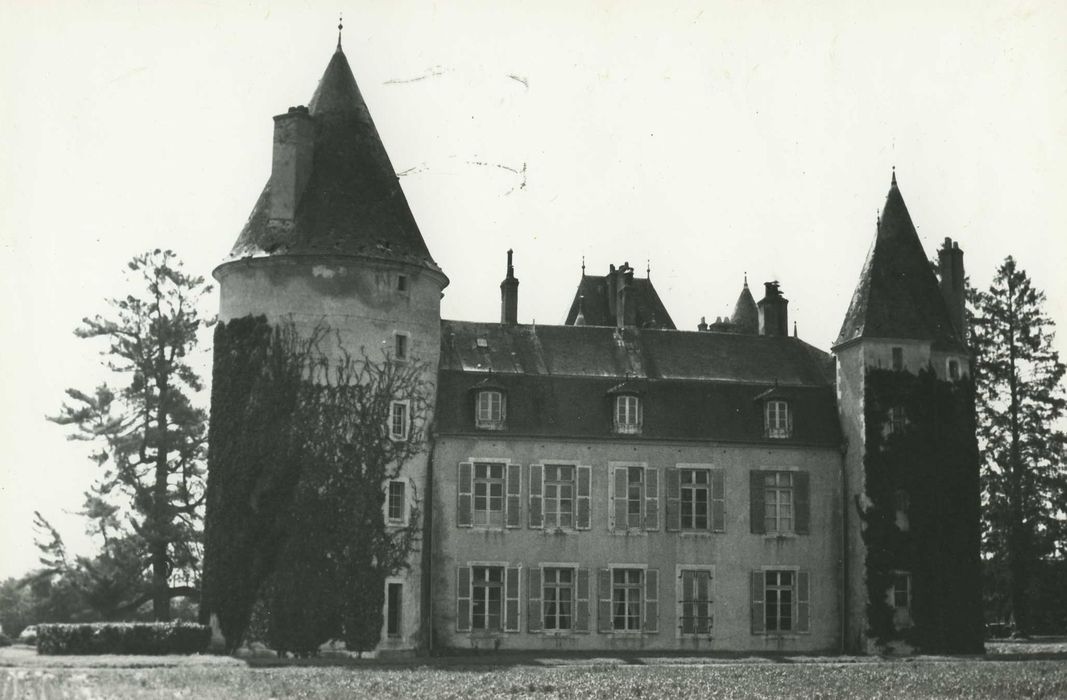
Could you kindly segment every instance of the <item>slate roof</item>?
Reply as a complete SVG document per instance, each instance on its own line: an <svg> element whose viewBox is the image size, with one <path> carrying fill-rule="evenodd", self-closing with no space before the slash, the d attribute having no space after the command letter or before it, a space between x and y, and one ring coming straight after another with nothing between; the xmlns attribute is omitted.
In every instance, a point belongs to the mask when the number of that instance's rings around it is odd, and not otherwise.
<svg viewBox="0 0 1067 700"><path fill-rule="evenodd" d="M507 428L502 434L551 437L612 438L612 396L622 387L643 397L643 432L625 439L644 440L666 439L837 445L840 441L830 356L798 339L709 332L582 326L539 326L447 321L442 321L442 346L437 398L437 428L442 434L483 433L474 427L474 402L477 389L487 379L507 393ZM788 395L795 408L795 435L787 440L764 438L762 405L756 397L775 386Z"/></svg>
<svg viewBox="0 0 1067 700"><path fill-rule="evenodd" d="M565 325L574 325L579 309L579 299L581 299L584 324L588 326L616 326L616 317L610 310L608 298L608 276L592 276L583 274L565 321ZM636 323L638 327L675 329L676 327L649 278L632 278L631 283L630 303L636 303Z"/></svg>
<svg viewBox="0 0 1067 700"><path fill-rule="evenodd" d="M231 251L229 259L268 255L335 255L369 256L409 262L438 270L423 239L344 53L338 45L308 106L314 127L314 149L312 169L305 191L297 207L292 228L284 233L268 229L270 185L269 180Z"/></svg>
<svg viewBox="0 0 1067 700"><path fill-rule="evenodd" d="M759 318L757 305L749 289L746 279L729 322L736 325L739 333L754 334L759 334Z"/></svg>
<svg viewBox="0 0 1067 700"><path fill-rule="evenodd" d="M897 184L895 174L878 224L876 236L863 268L835 346L861 338L906 339L929 340L937 347L947 349L963 349L964 345L954 328L935 275L931 268Z"/></svg>

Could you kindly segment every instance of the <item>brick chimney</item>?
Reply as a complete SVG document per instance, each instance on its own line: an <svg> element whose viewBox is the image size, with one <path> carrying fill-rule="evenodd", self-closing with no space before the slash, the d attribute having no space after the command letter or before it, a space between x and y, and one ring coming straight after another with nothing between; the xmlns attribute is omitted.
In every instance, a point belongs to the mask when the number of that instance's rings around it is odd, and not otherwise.
<svg viewBox="0 0 1067 700"><path fill-rule="evenodd" d="M781 294L778 281L765 282L765 297L758 302L759 324L759 334L769 336L788 336L788 315L787 310L788 300Z"/></svg>
<svg viewBox="0 0 1067 700"><path fill-rule="evenodd" d="M963 252L951 238L946 237L941 248L938 252L940 286L940 290L955 330L961 339L966 339L965 316L965 295L964 286L965 276L963 262Z"/></svg>
<svg viewBox="0 0 1067 700"><path fill-rule="evenodd" d="M290 226L311 172L314 146L314 131L312 119L306 106L291 107L287 113L275 116L272 168L270 183L269 219L271 226Z"/></svg>
<svg viewBox="0 0 1067 700"><path fill-rule="evenodd" d="M507 270L505 279L500 283L501 295L501 324L512 325L517 324L517 301L519 281L514 275L513 262L513 252L510 248L507 252Z"/></svg>
<svg viewBox="0 0 1067 700"><path fill-rule="evenodd" d="M612 269L612 278L614 280L615 314L617 328L636 325L636 301L634 297L633 283L634 273L627 261L616 270Z"/></svg>

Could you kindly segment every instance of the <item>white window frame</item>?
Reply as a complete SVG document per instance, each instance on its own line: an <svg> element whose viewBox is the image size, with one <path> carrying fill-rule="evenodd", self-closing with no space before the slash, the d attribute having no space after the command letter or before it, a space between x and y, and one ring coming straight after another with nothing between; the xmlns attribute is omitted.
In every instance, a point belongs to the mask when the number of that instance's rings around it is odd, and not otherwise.
<svg viewBox="0 0 1067 700"><path fill-rule="evenodd" d="M392 350L393 359L398 362L407 362L411 356L411 335L409 332L396 330L393 334L393 352ZM403 353L399 352L403 344Z"/></svg>
<svg viewBox="0 0 1067 700"><path fill-rule="evenodd" d="M506 393L497 389L481 389L476 392L475 403L475 424L478 429L499 430L504 429L506 421ZM499 398L498 415L495 419L492 415L492 402L490 398L495 395ZM489 398L487 414L483 416L483 397Z"/></svg>
<svg viewBox="0 0 1067 700"><path fill-rule="evenodd" d="M887 591L887 602L890 608L895 611L904 610L910 613L912 598L912 577L910 572L901 570L895 570L891 572L892 580ZM904 594L906 597L906 602L904 606L897 605L896 596L898 588L897 586L898 580L902 577L904 581Z"/></svg>
<svg viewBox="0 0 1067 700"><path fill-rule="evenodd" d="M408 504L408 484L406 480L398 478L387 480L386 487L385 516L387 525L394 526L404 526L408 524L409 509ZM401 506L401 516L399 519L393 518L391 514L392 498L392 490L393 484L399 484L403 489L403 496Z"/></svg>
<svg viewBox="0 0 1067 700"><path fill-rule="evenodd" d="M578 515L578 491L579 481L578 474L580 463L576 460L572 461L558 460L542 460L541 465L541 489L542 501L541 510L543 527L547 530L576 530ZM556 522L550 525L548 515L549 511L548 506L549 501L548 492L549 480L547 474L549 468L571 467L572 471L570 507L570 525L563 525L559 516L562 512L558 507L561 500L557 492L556 501ZM554 483L561 484L565 483L562 479Z"/></svg>
<svg viewBox="0 0 1067 700"><path fill-rule="evenodd" d="M760 469L763 476L762 480L764 511L764 533L771 536L794 535L796 531L796 484L795 473L800 469L792 468L776 468ZM768 511L771 504L768 495L772 492L776 493L774 520L774 527L770 527ZM782 508L785 504L789 506L788 527L782 527L783 522L786 518L782 514ZM787 492L789 496L789 504L782 503L778 496ZM775 484L769 486L766 482L767 476L774 474ZM779 479L784 476L788 477L788 483L783 485L778 483Z"/></svg>
<svg viewBox="0 0 1067 700"><path fill-rule="evenodd" d="M507 480L510 461L502 459L487 459L483 460L471 460L471 519L472 527L484 529L505 529L507 522ZM500 507L499 511L501 520L499 524L488 522L479 522L476 514L480 511L476 508L477 498L477 487L478 479L477 472L479 466L488 468L499 466L502 470L500 481L501 486ZM482 481L488 484L485 496L487 507L481 511L487 514L486 519L491 521L490 515L495 511L491 508L492 498L489 487L495 479L490 476L485 476Z"/></svg>
<svg viewBox="0 0 1067 700"><path fill-rule="evenodd" d="M574 562L542 562L537 565L540 572L540 608L539 612L541 627L541 633L553 635L567 635L575 633L575 624L577 617L578 589L578 576L579 564ZM558 570L570 570L572 578L570 588L571 593L570 606L570 627L566 629L550 628L546 625L545 610L546 596L545 598L546 580L545 572L549 569Z"/></svg>
<svg viewBox="0 0 1067 700"><path fill-rule="evenodd" d="M608 465L609 523L609 528L613 533L621 535L637 535L644 534L650 531L658 531L660 523L664 516L662 512L664 508L662 496L665 487L661 485L662 477L658 468L649 466L649 462L621 462L609 461ZM621 527L615 518L615 474L617 469L632 469L640 468L642 476L641 487L641 505L638 525L631 524L630 520L632 516L629 511L629 504L631 500L629 492L629 479L627 490L627 527ZM648 504L654 498L656 502L657 514L655 527L645 528ZM649 471L655 471L656 491L655 496L650 495L649 488Z"/></svg>
<svg viewBox="0 0 1067 700"><path fill-rule="evenodd" d="M395 576L390 576L385 579L385 590L384 613L383 627L381 636L383 640L395 640L402 639L404 635L404 590L405 588L403 579ZM389 617L390 613L389 598L389 589L391 585L400 585L400 608L398 616L398 632L392 635L389 631Z"/></svg>
<svg viewBox="0 0 1067 700"><path fill-rule="evenodd" d="M617 434L638 434L642 431L643 417L643 408L641 399L638 395L630 393L624 393L615 395L613 418L614 429Z"/></svg>
<svg viewBox="0 0 1067 700"><path fill-rule="evenodd" d="M767 399L764 408L765 434L767 438L783 439L792 437L792 407L789 401L782 399Z"/></svg>
<svg viewBox="0 0 1067 700"><path fill-rule="evenodd" d="M410 432L411 415L410 414L410 400L394 400L390 402L388 431L390 439L401 442L408 439ZM403 430L400 434L395 430L396 426L396 416L395 411L397 406L404 406L404 419Z"/></svg>
<svg viewBox="0 0 1067 700"><path fill-rule="evenodd" d="M713 518L712 485L712 470L707 467L685 466L677 466L679 485L680 532L691 532L705 533L710 532ZM697 515L695 511L695 504L698 499L694 499L692 513L686 513L686 501L685 497L687 490L691 491L695 494L701 488L701 484L687 484L684 477L688 473L703 473L705 477L705 482L702 486L706 496L705 503L706 509L704 514L705 524L704 528L697 527ZM693 519L691 524L687 526L686 521L687 515L691 515Z"/></svg>
<svg viewBox="0 0 1067 700"><path fill-rule="evenodd" d="M715 629L714 612L716 574L714 566L691 564L681 564L676 566L675 586L676 616L677 623L675 627L677 638L694 639L709 638ZM699 601L685 601L685 596L683 576L685 572L698 572L708 574L708 598L706 602L709 623L707 632L684 632L684 621L685 603L699 604Z"/></svg>
<svg viewBox="0 0 1067 700"><path fill-rule="evenodd" d="M799 577L803 567L792 565L765 565L760 568L764 575L763 599L764 603L764 635L772 637L790 637L810 634L811 630L813 617L811 613L814 586L812 573L808 571L808 630L802 631L797 629L800 617L799 608L801 602L799 598ZM791 630L771 630L767 624L766 586L766 576L768 572L792 572Z"/></svg>
<svg viewBox="0 0 1067 700"><path fill-rule="evenodd" d="M647 564L613 564L607 566L611 573L611 609L612 633L618 635L639 635L643 633L647 614L645 592L647 584ZM616 570L640 570L641 574L638 588L640 611L636 629L620 629L615 626L615 574ZM661 586L660 581L656 585Z"/></svg>
<svg viewBox="0 0 1067 700"><path fill-rule="evenodd" d="M525 599L522 580L525 576L524 567L520 564L515 564L505 561L469 561L464 565L470 570L469 587L467 593L469 604L468 635L487 635L512 634L521 631L523 622L522 603ZM475 602L474 593L476 568L501 568L502 574L500 612L500 629L474 628L474 614ZM516 587L518 604L516 614L516 628L511 630L507 629L507 603L509 599L507 594L508 574L509 569L515 569L517 578Z"/></svg>

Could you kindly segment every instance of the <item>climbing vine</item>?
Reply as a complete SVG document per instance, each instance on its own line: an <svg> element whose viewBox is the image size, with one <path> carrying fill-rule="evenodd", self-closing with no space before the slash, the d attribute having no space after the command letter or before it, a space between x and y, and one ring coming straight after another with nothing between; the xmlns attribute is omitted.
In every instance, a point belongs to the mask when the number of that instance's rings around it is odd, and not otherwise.
<svg viewBox="0 0 1067 700"><path fill-rule="evenodd" d="M930 368L918 374L870 368L866 376L866 411L865 500L857 504L864 522L863 537L866 547L867 618L870 635L883 645L900 639L923 651L957 653L981 652L983 633L979 547L979 481L972 381L967 377L955 382L941 381ZM889 594L898 571L910 574L910 624L897 625Z"/></svg>
<svg viewBox="0 0 1067 700"><path fill-rule="evenodd" d="M304 336L289 325L272 328L263 317L240 319L219 325L215 339L215 383L213 387L202 617L216 615L228 647L237 647L245 637L255 608L257 622L275 650L312 655L326 640L343 639L349 649L368 650L377 645L381 628L385 578L404 567L417 541L419 514L414 506L405 526L387 526L384 513L386 485L421 449L431 393L424 363L354 356L344 350L334 332L322 325ZM389 433L393 401L407 402L407 435L401 440Z"/></svg>

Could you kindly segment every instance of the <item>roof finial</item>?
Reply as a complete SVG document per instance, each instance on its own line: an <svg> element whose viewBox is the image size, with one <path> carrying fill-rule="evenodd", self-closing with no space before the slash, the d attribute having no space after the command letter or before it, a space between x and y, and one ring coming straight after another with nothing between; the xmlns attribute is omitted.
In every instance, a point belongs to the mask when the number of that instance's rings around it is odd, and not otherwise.
<svg viewBox="0 0 1067 700"><path fill-rule="evenodd" d="M896 176L895 171L895 165L892 166L892 171L891 186L896 186L897 184Z"/></svg>
<svg viewBox="0 0 1067 700"><path fill-rule="evenodd" d="M581 269L583 277L585 276L586 265L585 262L585 257L586 256L582 255L581 260Z"/></svg>
<svg viewBox="0 0 1067 700"><path fill-rule="evenodd" d="M650 259L646 259L646 278L650 278Z"/></svg>
<svg viewBox="0 0 1067 700"><path fill-rule="evenodd" d="M338 35L337 50L340 51L342 47L341 42L341 38L343 27L343 13L339 13Z"/></svg>
<svg viewBox="0 0 1067 700"><path fill-rule="evenodd" d="M744 274L744 287L746 288L748 287L747 276L747 271L745 271Z"/></svg>
<svg viewBox="0 0 1067 700"><path fill-rule="evenodd" d="M794 319L793 337L796 338L798 337L797 328L797 323Z"/></svg>

